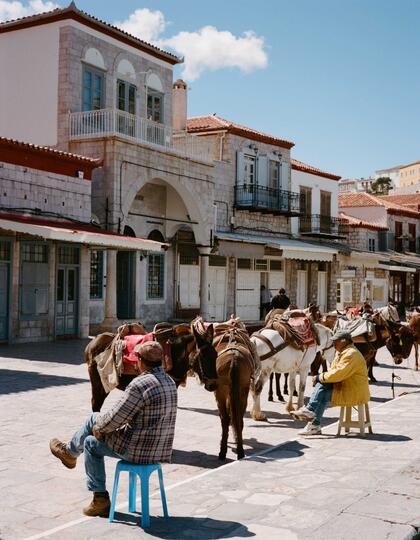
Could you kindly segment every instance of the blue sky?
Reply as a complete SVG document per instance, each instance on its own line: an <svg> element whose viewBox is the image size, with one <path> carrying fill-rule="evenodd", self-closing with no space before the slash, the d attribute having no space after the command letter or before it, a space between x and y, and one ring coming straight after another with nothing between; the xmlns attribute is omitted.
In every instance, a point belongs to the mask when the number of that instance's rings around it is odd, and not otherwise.
<svg viewBox="0 0 420 540"><path fill-rule="evenodd" d="M189 116L212 113L295 142L293 157L346 177L367 176L375 170L420 159L420 33L417 26L420 16L420 0L296 0L292 2L281 0L214 0L205 3L197 0L164 0L120 1L77 0L78 7L110 22L127 20L136 9L147 8L152 12L161 11L167 24L159 35L159 39L168 39L182 32L196 32L208 25L227 31L240 38L247 30L264 39L259 52L268 58L266 67L261 67L261 60L246 74L237 67L212 70L206 69L190 83L189 100ZM238 63L244 62L243 53Z"/></svg>

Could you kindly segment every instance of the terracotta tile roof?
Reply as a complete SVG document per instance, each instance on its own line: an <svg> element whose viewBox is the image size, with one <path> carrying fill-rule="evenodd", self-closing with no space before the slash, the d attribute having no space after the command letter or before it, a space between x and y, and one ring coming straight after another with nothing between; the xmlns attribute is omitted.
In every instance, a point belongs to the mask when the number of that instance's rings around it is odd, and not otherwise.
<svg viewBox="0 0 420 540"><path fill-rule="evenodd" d="M114 38L163 60L173 65L184 62L182 59L173 54L163 50L156 46L142 40L124 31L119 28L78 9L73 1L67 8L57 8L51 11L40 13L25 17L0 23L0 33L3 33L15 30L54 22L67 19L72 19L97 30Z"/></svg>
<svg viewBox="0 0 420 540"><path fill-rule="evenodd" d="M93 158L59 150L51 147L38 145L0 136L0 148L13 147L51 155L65 159L90 165L94 167L98 167L102 161L100 158ZM0 155L0 162L1 160L1 153Z"/></svg>
<svg viewBox="0 0 420 540"><path fill-rule="evenodd" d="M205 116L193 117L187 119L187 132L207 132L225 130L230 133L242 136L250 139L259 141L289 149L293 147L294 143L253 129L221 118L215 115L209 115Z"/></svg>
<svg viewBox="0 0 420 540"><path fill-rule="evenodd" d="M317 168L294 159L291 159L292 169L297 170L308 173L334 180L340 180L341 178L340 176L321 170Z"/></svg>
<svg viewBox="0 0 420 540"><path fill-rule="evenodd" d="M362 220L353 216L351 216L343 212L339 212L339 218L344 220L352 227L361 228L365 228L373 230L388 230L388 227L378 222L373 221L369 222L369 221Z"/></svg>
<svg viewBox="0 0 420 540"><path fill-rule="evenodd" d="M398 214L410 217L415 217L420 220L420 213L416 211L387 200L383 197L376 196L365 192L358 193L343 193L339 194L339 208L356 207L382 207L386 208L387 212L393 214Z"/></svg>
<svg viewBox="0 0 420 540"><path fill-rule="evenodd" d="M420 193L416 193L412 194L392 195L383 196L380 198L389 202L397 204L401 206L407 207L413 210L420 211Z"/></svg>

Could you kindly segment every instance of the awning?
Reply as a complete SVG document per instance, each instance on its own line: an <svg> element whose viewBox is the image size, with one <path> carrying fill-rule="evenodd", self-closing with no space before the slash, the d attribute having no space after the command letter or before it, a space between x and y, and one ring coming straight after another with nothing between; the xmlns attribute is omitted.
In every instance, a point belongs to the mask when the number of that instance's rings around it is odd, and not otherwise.
<svg viewBox="0 0 420 540"><path fill-rule="evenodd" d="M254 244L271 247L282 250L282 256L287 259L294 259L310 261L324 261L329 262L333 260L333 256L337 254L338 250L328 247L308 243L293 239L286 238L266 237L239 234L233 233L217 232L215 236L224 243L231 243L235 242L239 243ZM241 255L241 257L261 257L264 253L262 249L262 255L257 255L253 254L247 255Z"/></svg>
<svg viewBox="0 0 420 540"><path fill-rule="evenodd" d="M412 273L416 273L416 269L411 267L401 266L394 265L390 265L385 268L391 271L403 272Z"/></svg>
<svg viewBox="0 0 420 540"><path fill-rule="evenodd" d="M106 248L112 248L126 250L139 250L159 252L166 244L150 240L110 233L100 230L96 230L93 226L74 223L70 224L57 222L53 223L49 221L44 223L40 218L29 216L13 216L13 219L4 219L0 218L0 230L24 234L36 237L45 240L64 242L68 242Z"/></svg>

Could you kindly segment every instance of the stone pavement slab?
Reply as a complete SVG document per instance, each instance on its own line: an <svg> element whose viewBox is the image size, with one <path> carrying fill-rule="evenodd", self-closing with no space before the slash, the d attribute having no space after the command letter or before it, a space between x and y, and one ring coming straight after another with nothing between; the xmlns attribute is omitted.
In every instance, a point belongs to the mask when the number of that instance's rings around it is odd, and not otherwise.
<svg viewBox="0 0 420 540"><path fill-rule="evenodd" d="M186 389L180 389L173 463L163 467L171 520L152 517L152 528L145 533L138 526L138 516L128 514L125 504L127 497L126 482L121 484L119 495L121 507L115 524L102 519L83 518L80 510L90 498L84 487L83 464L81 460L75 470L69 471L52 459L48 447L49 438L56 436L67 439L89 411L90 390L85 366L81 354L84 342L60 343L0 348L0 378L8 383L0 386L0 487L2 494L0 513L0 539L5 540L32 538L80 539L107 538L298 538L339 538L337 520L355 521L353 529L345 525L345 534L353 531L354 535L342 537L362 539L357 525L365 522L369 532L377 527L378 535L368 534L371 538L405 538L418 518L409 511L394 516L395 522L389 523L379 512L379 494L388 500L393 493L410 498L409 510L419 497L420 466L413 460L419 455L417 424L418 394L410 394L398 400L386 403L392 397L390 384L392 369L385 350L378 356L382 366L375 369L379 384L371 386L372 398L371 405L375 434L364 439L357 437L334 438L335 427L325 430L326 435L290 442L303 424L294 421L285 412L283 404L266 402L266 388L262 405L269 416L269 422L256 422L246 415L244 432L247 460L237 463L233 452L229 452L227 465L222 466L217 458L220 435L220 426L213 396L190 379ZM403 378L396 385L396 395L419 389L420 375L412 370L413 358L407 365L398 366L395 372ZM160 500L154 496L151 506L151 516L161 516ZM336 421L338 411L328 409L326 423ZM110 407L120 394L114 390L104 406ZM115 461L107 459L107 474L113 475ZM371 510L366 510L360 502L369 497L372 502ZM264 455L253 455L264 450L270 451ZM153 478L152 491L158 487Z"/></svg>

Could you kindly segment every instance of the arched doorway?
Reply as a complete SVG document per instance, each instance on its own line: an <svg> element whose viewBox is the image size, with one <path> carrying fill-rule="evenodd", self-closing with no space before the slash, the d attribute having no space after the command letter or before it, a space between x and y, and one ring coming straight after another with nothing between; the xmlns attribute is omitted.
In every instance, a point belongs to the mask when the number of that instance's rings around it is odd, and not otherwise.
<svg viewBox="0 0 420 540"><path fill-rule="evenodd" d="M132 251L117 251L117 318L125 320L135 318L135 257L136 253ZM126 225L124 228L124 235L133 237L137 236L131 227Z"/></svg>

